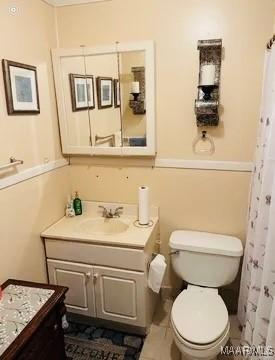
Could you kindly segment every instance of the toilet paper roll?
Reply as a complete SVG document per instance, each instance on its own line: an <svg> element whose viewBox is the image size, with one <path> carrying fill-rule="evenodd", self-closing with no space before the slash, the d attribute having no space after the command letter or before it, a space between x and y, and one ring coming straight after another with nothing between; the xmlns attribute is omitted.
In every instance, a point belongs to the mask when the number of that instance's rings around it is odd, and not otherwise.
<svg viewBox="0 0 275 360"><path fill-rule="evenodd" d="M140 187L139 188L139 203L138 220L140 225L145 225L149 224L150 217L149 200L149 188L146 186L142 186Z"/></svg>
<svg viewBox="0 0 275 360"><path fill-rule="evenodd" d="M154 292L159 293L162 284L166 269L167 265L165 259L166 258L162 255L158 254L150 264L148 280L148 285Z"/></svg>

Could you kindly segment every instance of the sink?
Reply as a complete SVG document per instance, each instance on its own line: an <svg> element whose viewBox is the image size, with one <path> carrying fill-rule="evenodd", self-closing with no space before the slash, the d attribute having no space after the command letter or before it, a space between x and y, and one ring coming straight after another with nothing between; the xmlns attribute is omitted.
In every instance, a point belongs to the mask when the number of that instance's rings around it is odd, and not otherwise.
<svg viewBox="0 0 275 360"><path fill-rule="evenodd" d="M104 218L91 218L93 219L89 219L83 220L79 225L78 223L76 231L86 234L92 234L92 233L105 235L112 234L117 234L125 232L129 227L129 225L121 220L116 218L112 218L108 219Z"/></svg>

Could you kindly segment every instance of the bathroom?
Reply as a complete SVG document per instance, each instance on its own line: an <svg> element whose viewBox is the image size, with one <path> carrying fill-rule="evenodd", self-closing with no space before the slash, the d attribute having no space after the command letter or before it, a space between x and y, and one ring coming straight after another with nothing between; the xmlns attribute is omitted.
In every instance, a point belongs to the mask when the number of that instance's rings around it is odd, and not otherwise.
<svg viewBox="0 0 275 360"><path fill-rule="evenodd" d="M275 348L274 279L275 263L267 258L272 251L264 253L262 244L271 243L258 227L257 220L268 227L268 212L256 202L263 197L272 212L272 157L266 154L267 167L259 150L262 119L272 125L272 106L270 102L274 77L272 58L272 39L275 21L275 4L273 0L146 0L0 0L0 49L3 72L0 81L0 235L1 241L0 264L0 284L4 284L0 297L0 318L4 316L5 281L32 282L50 286L59 285L60 296L52 306L62 307L57 322L60 350L53 355L34 356L31 352L23 359L64 359L64 329L67 358L75 360L75 355L68 355L68 338L78 337L77 341L96 342L95 331L103 344L107 335L123 339L115 344L102 345L102 351L91 351L80 359L159 360L233 358L245 357L243 344L250 349L261 344L268 353L265 358L274 359L270 346ZM171 323L171 310L178 297L189 285L218 290L228 325L227 342L214 354L202 350L186 354L177 343L174 329ZM213 234L222 250L230 236L238 248L236 273L230 284L215 285L182 279L173 263L175 249L171 247L171 238L178 230ZM130 304L128 281L121 284L121 290L112 292L113 282L108 289L113 295L105 299L107 305L121 312L121 306L130 312L140 306L143 313L148 306L150 315L141 317L141 322L108 319L96 310L98 298L94 275L99 274L103 267L143 275L135 304ZM89 227L77 248L66 249L69 242L53 227L65 214L76 191L82 202L82 215L64 218L67 224L80 223L90 211L103 224L116 224L103 239L89 243ZM0 323L0 359L20 359L27 347L45 349L45 341L34 339L40 330L34 327L31 345L25 326L13 342L8 343ZM26 100L23 108L15 101L12 77L17 71L32 83L31 102L28 93L16 95ZM158 256L167 266L157 294L147 284L151 264ZM88 95L88 80L93 93L85 108L74 91L84 78ZM209 101L203 91L202 78L213 75L213 67L215 74L209 109L199 104ZM76 275L68 285L67 276L73 268L66 268L57 282L55 262L77 264ZM150 208L148 221L143 224L138 217L143 185L146 191L145 200ZM100 104L99 77L113 95L110 106ZM258 171L263 162L263 173L270 169L269 180L255 185L254 167ZM80 311L74 303L87 299L90 291L93 295L93 310L85 303ZM127 216L132 219L128 230L121 234L119 227ZM119 217L107 219L101 206L107 209L106 216L122 206ZM108 133L105 128L113 122L107 115L114 114L117 128ZM256 295L246 290L251 278L256 279ZM267 149L272 146L272 131L266 129ZM119 88L107 87L109 78L118 80ZM203 110L211 112L204 125L200 115ZM194 260L190 276L197 274L199 268ZM222 261L218 272L225 275L227 268ZM125 249L121 238L127 238L126 251L118 254L118 249ZM70 329L77 324L83 325L74 331L71 337ZM204 66L209 49L208 72ZM213 315L210 328L220 316ZM231 355L220 354L223 346ZM251 224L258 233L256 238L251 231ZM263 282L257 270L266 274ZM94 126L103 126L97 133ZM112 71L107 63L112 59ZM110 132L121 136L109 137ZM252 274L244 273L247 266ZM101 246L102 252L92 246ZM189 322L183 315L183 324ZM195 318L189 321L194 327ZM98 71L95 67L106 66Z"/></svg>

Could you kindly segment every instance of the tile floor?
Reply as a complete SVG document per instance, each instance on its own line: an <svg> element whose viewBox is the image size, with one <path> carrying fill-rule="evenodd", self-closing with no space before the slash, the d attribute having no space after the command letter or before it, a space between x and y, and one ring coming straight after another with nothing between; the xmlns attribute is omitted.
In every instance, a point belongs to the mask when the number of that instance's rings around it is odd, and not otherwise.
<svg viewBox="0 0 275 360"><path fill-rule="evenodd" d="M172 300L167 300L161 304L157 310L152 324L149 333L146 338L139 360L180 360L180 354L173 340L173 336L172 331L170 324L170 315L172 304ZM230 316L231 326L230 336L230 340L233 346L239 345L241 333L239 329L239 324L236 316ZM226 357L227 360L230 358Z"/></svg>

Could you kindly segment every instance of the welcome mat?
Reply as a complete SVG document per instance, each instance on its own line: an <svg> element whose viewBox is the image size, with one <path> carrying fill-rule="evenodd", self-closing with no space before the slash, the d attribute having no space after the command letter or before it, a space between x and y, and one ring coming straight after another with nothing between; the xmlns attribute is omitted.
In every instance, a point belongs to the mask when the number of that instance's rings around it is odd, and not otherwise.
<svg viewBox="0 0 275 360"><path fill-rule="evenodd" d="M66 352L67 360L124 360L127 348L122 347L111 344L110 343L91 340L82 340L77 338L65 336L65 348Z"/></svg>
<svg viewBox="0 0 275 360"><path fill-rule="evenodd" d="M67 360L137 360L139 359L144 340L143 336L129 334L124 332L100 327L81 324L80 323L70 322L69 327L65 332L65 351L66 349Z"/></svg>

